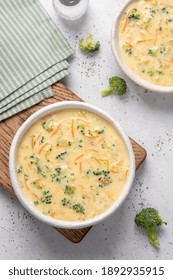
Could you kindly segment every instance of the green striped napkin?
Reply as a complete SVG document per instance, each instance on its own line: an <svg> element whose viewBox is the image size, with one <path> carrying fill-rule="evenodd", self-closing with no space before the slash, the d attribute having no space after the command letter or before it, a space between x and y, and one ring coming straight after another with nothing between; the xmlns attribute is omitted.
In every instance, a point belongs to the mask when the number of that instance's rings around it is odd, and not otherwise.
<svg viewBox="0 0 173 280"><path fill-rule="evenodd" d="M0 75L0 121L45 99L53 95L50 85L59 80L69 73L69 65L65 60L74 52L62 34L40 4L38 0L0 0L0 12L1 16L0 25L0 47L1 59L0 64L1 68Z"/></svg>
<svg viewBox="0 0 173 280"><path fill-rule="evenodd" d="M13 115L34 105L38 103L47 98L49 98L53 96L53 92L51 88L51 87L46 88L48 89L41 91L43 92L39 92L33 96L30 97L12 107L8 110L1 114L0 115L0 121L1 121Z"/></svg>

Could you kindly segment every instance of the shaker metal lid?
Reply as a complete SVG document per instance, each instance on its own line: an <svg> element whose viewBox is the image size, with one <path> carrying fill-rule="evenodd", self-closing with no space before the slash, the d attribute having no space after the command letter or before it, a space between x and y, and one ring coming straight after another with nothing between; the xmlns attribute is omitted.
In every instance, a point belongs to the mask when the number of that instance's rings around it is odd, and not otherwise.
<svg viewBox="0 0 173 280"><path fill-rule="evenodd" d="M73 6L79 3L81 0L59 0L61 3L67 6Z"/></svg>

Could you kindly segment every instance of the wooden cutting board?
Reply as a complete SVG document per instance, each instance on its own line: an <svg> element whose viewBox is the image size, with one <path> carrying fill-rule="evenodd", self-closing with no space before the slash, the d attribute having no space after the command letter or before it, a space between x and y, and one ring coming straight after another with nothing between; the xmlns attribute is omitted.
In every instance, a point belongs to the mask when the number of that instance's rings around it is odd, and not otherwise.
<svg viewBox="0 0 173 280"><path fill-rule="evenodd" d="M54 97L47 99L32 107L24 111L1 122L0 123L0 184L4 189L8 190L11 194L15 195L10 181L9 174L8 162L9 156L9 151L12 140L15 134L18 129L27 118L33 113L44 106L57 102L67 100L65 101L72 100L82 101L80 98L62 84L61 83L57 83L53 85L53 90L55 94ZM76 243L80 242L87 233L91 228L92 227L80 229L65 229L55 228L68 239L73 242ZM136 166L136 170L146 158L146 150L133 140L130 138L135 156Z"/></svg>

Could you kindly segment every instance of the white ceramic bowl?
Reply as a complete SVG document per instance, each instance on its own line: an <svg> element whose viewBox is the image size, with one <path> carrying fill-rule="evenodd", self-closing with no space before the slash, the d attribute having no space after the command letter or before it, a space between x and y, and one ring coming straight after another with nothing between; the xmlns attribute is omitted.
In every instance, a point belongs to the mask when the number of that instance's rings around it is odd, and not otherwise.
<svg viewBox="0 0 173 280"><path fill-rule="evenodd" d="M135 162L134 155L129 138L125 133L118 123L113 119L104 111L92 105L86 103L74 101L66 101L64 102L60 102L49 105L39 110L30 116L22 125L17 132L13 140L10 150L9 161L10 177L12 185L17 196L22 205L34 216L40 220L46 223L55 227L66 228L72 229L73 228L82 228L90 226L102 221L108 217L116 211L120 206L127 196L129 192L133 182L135 173ZM22 138L30 126L39 119L53 112L65 109L70 109L74 108L91 111L105 119L118 131L122 138L128 151L130 164L129 175L123 191L118 200L106 211L100 215L88 220L82 221L73 221L75 222L57 220L51 217L45 215L38 211L25 197L23 193L19 184L16 172L16 156L20 142Z"/></svg>
<svg viewBox="0 0 173 280"><path fill-rule="evenodd" d="M154 92L162 93L166 93L170 94L173 93L173 86L161 86L153 84L142 79L137 75L127 66L122 57L121 54L119 46L119 24L123 14L128 5L134 2L136 2L136 0L127 0L125 4L122 8L119 13L115 19L114 23L113 21L111 36L111 45L113 53L119 65L123 71L129 78L142 87Z"/></svg>

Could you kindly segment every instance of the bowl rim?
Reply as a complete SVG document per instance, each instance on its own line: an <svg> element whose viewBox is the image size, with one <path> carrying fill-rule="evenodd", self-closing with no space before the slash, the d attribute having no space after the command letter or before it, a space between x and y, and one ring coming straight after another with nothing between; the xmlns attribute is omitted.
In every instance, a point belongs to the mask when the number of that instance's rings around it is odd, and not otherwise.
<svg viewBox="0 0 173 280"><path fill-rule="evenodd" d="M118 209L127 196L132 186L135 174L135 161L134 154L129 137L125 133L119 124L108 114L103 110L93 105L84 102L76 101L63 101L61 102L57 102L53 104L44 107L40 109L31 115L20 127L14 137L10 148L9 159L9 167L10 177L12 185L17 197L21 203L32 215L40 220L45 223L55 227L70 229L75 229L88 227L98 223L109 217L111 215ZM56 111L70 109L74 108L83 109L92 112L108 121L117 130L121 137L124 142L128 152L130 165L129 174L128 179L120 196L111 207L101 214L93 218L82 221L68 221L58 220L51 217L43 214L32 205L27 199L23 193L17 178L16 165L15 166L17 152L19 144L21 140L28 128L38 120L43 117L52 113Z"/></svg>
<svg viewBox="0 0 173 280"><path fill-rule="evenodd" d="M140 86L144 88L153 92L168 94L173 94L173 86L161 86L153 84L141 78L130 69L125 63L122 57L119 46L119 24L122 16L125 10L128 6L134 2L137 2L141 0L126 0L122 7L115 18L112 25L111 34L111 45L112 51L120 67L127 76L134 82Z"/></svg>

